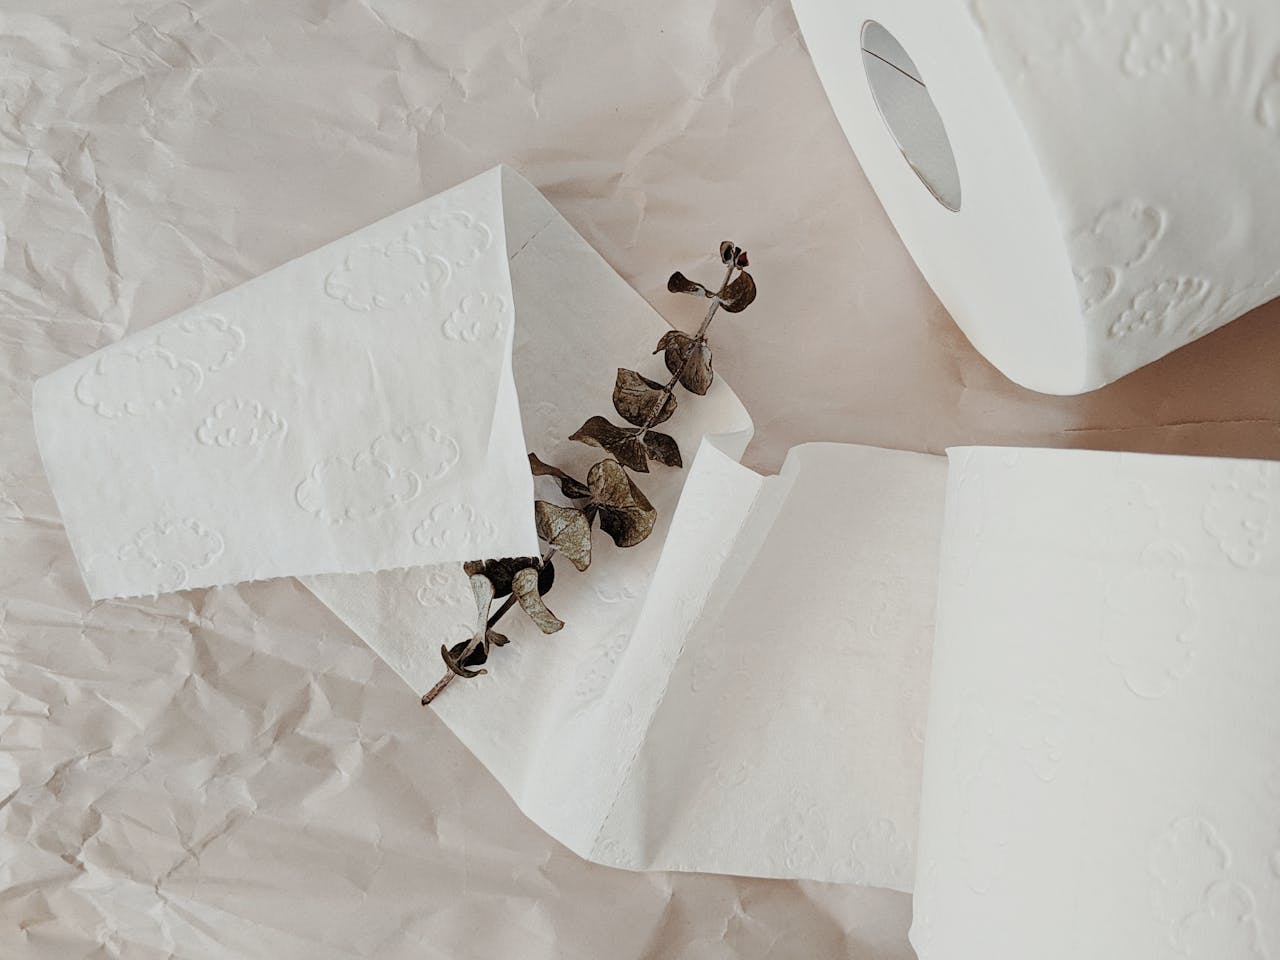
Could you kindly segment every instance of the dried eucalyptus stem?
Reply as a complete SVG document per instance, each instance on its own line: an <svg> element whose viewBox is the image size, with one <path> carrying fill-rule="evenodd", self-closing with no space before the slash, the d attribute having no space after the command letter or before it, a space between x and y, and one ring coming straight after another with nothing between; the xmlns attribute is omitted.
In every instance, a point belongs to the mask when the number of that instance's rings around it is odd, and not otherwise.
<svg viewBox="0 0 1280 960"><path fill-rule="evenodd" d="M591 530L595 524L620 547L631 547L648 539L658 514L627 472L648 473L650 460L671 467L684 466L676 439L653 428L671 418L678 405L674 394L677 383L695 395L705 395L713 382L712 354L706 335L718 310L739 313L754 301L757 287L747 270L748 258L742 249L727 241L720 245L721 262L727 267L724 279L715 292L677 272L668 279L668 290L710 299L706 314L694 337L673 329L663 335L653 353L662 353L671 378L664 386L632 370L618 368L612 400L616 411L632 426L619 427L603 416L592 416L570 439L600 448L611 455L592 466L584 483L529 453L532 474L556 479L566 499L586 502L581 506L564 506L541 500L535 501L535 520L540 539L549 546L543 556L467 562L463 567L470 581L477 608L476 630L469 639L440 650L448 672L421 698L424 705L431 703L457 677L470 678L482 675L492 648L505 645L509 639L492 628L518 604L544 634L555 633L566 625L547 608L543 599L556 579L552 558L558 552L582 572L591 564ZM490 613L494 599L506 598L496 612Z"/></svg>
<svg viewBox="0 0 1280 960"><path fill-rule="evenodd" d="M429 704L460 674L451 669L422 697L422 705ZM487 617L484 627L485 635L492 636L491 629L518 601L513 593L504 602L497 611ZM461 651L454 656L455 660L465 663L481 645L482 641L475 636L466 641ZM555 551L553 547L543 556L542 561L550 570L550 560ZM502 643L507 642L504 637Z"/></svg>
<svg viewBox="0 0 1280 960"><path fill-rule="evenodd" d="M680 369L673 372L663 391L666 397L672 396L675 386L686 373L686 367L691 374L699 351L689 349L680 365ZM700 347L706 343L708 330L715 315L722 304L718 297L713 299L693 341L693 347ZM662 409L661 405L655 403L652 413L642 427L642 434L650 428ZM724 279L721 285L721 289L725 288L731 280L736 263L730 262ZM672 280L683 275L673 274ZM710 372L709 355L707 368ZM672 285L669 280L669 289Z"/></svg>

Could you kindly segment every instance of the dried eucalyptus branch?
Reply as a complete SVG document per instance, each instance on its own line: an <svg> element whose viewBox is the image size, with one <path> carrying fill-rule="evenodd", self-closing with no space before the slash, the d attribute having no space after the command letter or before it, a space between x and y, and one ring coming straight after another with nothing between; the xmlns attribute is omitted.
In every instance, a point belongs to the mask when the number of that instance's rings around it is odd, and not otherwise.
<svg viewBox="0 0 1280 960"><path fill-rule="evenodd" d="M671 435L652 429L673 417L678 405L674 390L678 384L694 395L706 395L714 379L708 331L717 311L742 312L756 299L756 288L745 251L727 240L720 247L720 258L727 271L715 292L675 271L668 280L669 291L701 297L711 301L702 322L694 336L673 329L662 336L653 352L662 354L671 379L664 385L625 368L618 368L612 399L615 410L630 426L621 428L603 416L592 416L569 439L600 448L611 456L592 465L584 482L529 453L532 474L556 479L564 496L582 506L563 506L541 500L535 501L535 522L539 537L549 547L542 556L467 562L463 567L470 580L477 609L476 627L471 638L440 650L448 671L421 699L428 705L457 677L472 678L483 674L492 648L506 645L508 638L492 628L517 604L544 634L556 633L566 625L547 608L544 599L556 580L552 557L558 552L582 572L591 564L592 528L596 524L619 548L633 547L648 538L656 524L657 512L627 472L648 473L650 461L677 468L684 466L678 445ZM493 601L506 598L496 612L491 612Z"/></svg>

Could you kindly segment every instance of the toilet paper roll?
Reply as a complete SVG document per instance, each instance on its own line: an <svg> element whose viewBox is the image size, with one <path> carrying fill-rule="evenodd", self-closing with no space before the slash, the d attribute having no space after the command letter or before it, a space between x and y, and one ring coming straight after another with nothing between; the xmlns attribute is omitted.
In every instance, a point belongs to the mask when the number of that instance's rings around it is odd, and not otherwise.
<svg viewBox="0 0 1280 960"><path fill-rule="evenodd" d="M952 451L943 539L919 833L913 942L921 959L986 960L1098 957L1265 960L1280 944L1280 603L1280 464L1072 451L973 449Z"/></svg>
<svg viewBox="0 0 1280 960"><path fill-rule="evenodd" d="M1280 199L1280 6L1272 0L810 0L793 0L796 14L831 103L868 177L921 271L976 348L1013 381L1041 392L1072 395L1102 386L1182 346L1280 294L1280 233L1273 226Z"/></svg>

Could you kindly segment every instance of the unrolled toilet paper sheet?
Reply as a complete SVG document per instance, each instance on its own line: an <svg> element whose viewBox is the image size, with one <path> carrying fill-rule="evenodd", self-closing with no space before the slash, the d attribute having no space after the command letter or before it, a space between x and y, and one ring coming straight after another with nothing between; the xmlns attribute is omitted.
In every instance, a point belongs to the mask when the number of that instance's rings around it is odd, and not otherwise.
<svg viewBox="0 0 1280 960"><path fill-rule="evenodd" d="M784 877L822 875L908 890L912 873L933 594L945 467L941 457L819 443L795 449L780 476L766 479L736 463L752 433L747 413L721 379L706 396L686 403L669 423L692 468L654 471L641 480L661 519L651 539L625 552L600 543L585 576L563 563L547 603L569 626L545 638L516 611L502 623L512 642L493 658L485 682L454 684L436 709L535 821L580 855L616 866L718 871ZM513 356L528 449L580 476L599 454L567 439L590 412L605 409L616 368L650 356L641 372L660 375L653 347L668 327L526 183L510 176L502 194L511 284L520 307ZM469 635L475 606L458 563L353 576L316 576L304 582L418 690L430 688L442 671L438 648ZM835 792L847 796L844 816L833 816L822 801ZM555 485L543 477L540 496L556 498ZM815 772L797 780L798 766ZM726 314L717 323L745 322Z"/></svg>
<svg viewBox="0 0 1280 960"><path fill-rule="evenodd" d="M1257 960L1280 935L1280 723L1272 707L1280 691L1280 464L1081 451L957 448L944 458L847 445L811 444L795 448L778 476L764 478L740 466L711 440L698 453L656 567L619 564L631 579L555 596L571 626L550 640L518 625L491 676L441 697L437 709L536 821L583 856L611 865L857 882L916 891L913 943L921 957L1070 959L1082 951L1152 960L1169 956ZM355 590L348 578L322 578L311 586L419 688L439 671L426 634L443 611L413 617L410 598L455 596L459 622L468 613L462 576L441 570L379 577Z"/></svg>
<svg viewBox="0 0 1280 960"><path fill-rule="evenodd" d="M486 555L530 554L538 550L529 507L532 495L510 362L513 327L522 306L508 276L503 210L504 171L496 168L52 373L36 383L33 406L41 454L78 561L92 597L129 596L306 573L356 572Z"/></svg>
<svg viewBox="0 0 1280 960"><path fill-rule="evenodd" d="M516 615L502 622L513 642L490 662L491 682L455 684L436 703L436 710L540 825L584 857L613 866L839 880L909 890L913 871L937 559L945 478L945 458L849 445L813 444L795 448L779 476L765 478L743 467L711 437L697 455L664 544L647 555L600 553L586 576L562 572L547 602L569 626L547 639ZM465 578L456 567L311 580L307 584L418 689L430 688L441 672L437 640L461 638L475 612Z"/></svg>
<svg viewBox="0 0 1280 960"><path fill-rule="evenodd" d="M913 941L921 960L1032 957L1050 960L1089 956L1263 960L1280 946L1280 536L1280 464L1087 452L969 449L953 451L943 543L922 800Z"/></svg>
<svg viewBox="0 0 1280 960"><path fill-rule="evenodd" d="M940 457L850 445L808 444L793 449L778 477L761 477L707 445L694 466L631 642L642 649L669 642L661 693L618 781L615 798L590 855L619 866L823 879L910 890L914 860L945 460Z"/></svg>
<svg viewBox="0 0 1280 960"><path fill-rule="evenodd" d="M1263 930L1280 882L1276 872L1273 757L1280 735L1273 721L1255 724L1208 767L1198 756L1280 690L1280 651L1266 641L1280 617L1280 464L1074 451L961 448L945 458L837 443L796 446L775 478L738 465L751 422L722 381L673 421L682 450L698 450L689 471L655 471L643 481L662 518L654 537L634 550L599 549L587 576L563 568L547 601L569 626L546 638L515 613L502 626L513 642L488 664L490 676L452 687L435 708L534 821L583 857L615 866L853 882L919 892L917 947L954 943L963 956L1010 956L998 914L1036 917L1025 930L1063 934L1084 915L1097 941L1148 956L1161 937L1223 949L1228 939ZM609 393L612 369L642 356L667 328L530 186L513 178L504 192L511 279L523 307L512 356L528 448L579 473L595 457L566 438ZM307 585L419 691L440 676L439 646L468 636L474 609L462 570L457 564L309 579ZM1159 867L1164 840L1206 845L1215 867L1179 901L1181 913L1106 918L1108 897L1146 898L1148 883L1177 885L1182 867ZM1117 868L1092 904L1026 879L1053 862L1067 891L1091 879L1088 851ZM1233 848L1261 851L1232 874ZM567 353L587 376L559 377ZM935 624L948 653L932 658Z"/></svg>
<svg viewBox="0 0 1280 960"><path fill-rule="evenodd" d="M643 560L610 553L605 581L562 577L549 599L570 626L548 639L517 620L490 677L452 689L435 707L535 821L584 857L615 866L819 879L918 891L916 945L923 955L1021 957L1048 931L1059 934L1066 958L1081 922L1094 943L1153 958L1166 938L1222 958L1253 958L1233 944L1259 941L1280 914L1280 782L1276 778L1280 726L1267 709L1280 690L1280 463L1072 451L958 448L945 458L848 445L809 444L794 448L778 477L762 477L738 464L713 435L700 448L661 549ZM361 578L316 578L309 585L419 690L438 678L437 636L462 637L472 610L460 570L443 568ZM1011 934L1003 916L1029 917ZM1120 919L1109 916L1115 900L1129 904ZM1100 885L1095 863L1114 864Z"/></svg>
<svg viewBox="0 0 1280 960"><path fill-rule="evenodd" d="M671 646L682 642L678 633L663 637L657 645L630 644L687 472L656 468L639 482L658 512L658 524L648 541L624 551L598 541L590 571L582 576L562 561L547 605L570 626L546 638L515 612L502 623L512 642L487 665L495 684L455 683L438 702L438 711L532 817L556 837L583 855L590 855L597 830L616 791L617 757L632 755L665 680ZM662 358L652 356L656 342L670 328L531 187L523 183L507 191L506 223L512 282L523 293L514 349L514 373L520 393L527 449L581 477L600 452L567 439L593 412L607 413L616 369L621 365L660 377ZM425 692L440 676L439 646L469 635L475 605L458 564L358 576L320 576L303 581L346 621L416 689ZM728 386L718 377L706 396L685 403L667 425L689 460L707 435L735 459L751 439L751 420ZM536 491L544 498L555 497L554 484ZM725 314L716 324L745 322ZM583 762L587 748L599 762Z"/></svg>

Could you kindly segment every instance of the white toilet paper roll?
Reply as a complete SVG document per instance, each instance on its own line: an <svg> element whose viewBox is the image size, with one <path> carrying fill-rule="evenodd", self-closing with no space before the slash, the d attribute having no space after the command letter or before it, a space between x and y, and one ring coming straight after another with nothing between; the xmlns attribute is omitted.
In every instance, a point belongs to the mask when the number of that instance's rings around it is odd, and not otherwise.
<svg viewBox="0 0 1280 960"><path fill-rule="evenodd" d="M1102 386L1172 351L1280 294L1280 234L1272 222L1280 207L1280 5L1273 0L820 0L793 0L798 19L833 107L868 177L927 280L978 350L1013 381L1045 393L1075 394Z"/></svg>
<svg viewBox="0 0 1280 960"><path fill-rule="evenodd" d="M1280 464L1090 452L973 448L951 452L920 819L913 942L922 960L1075 960L1079 958L1264 960L1280 949L1280 611Z"/></svg>

